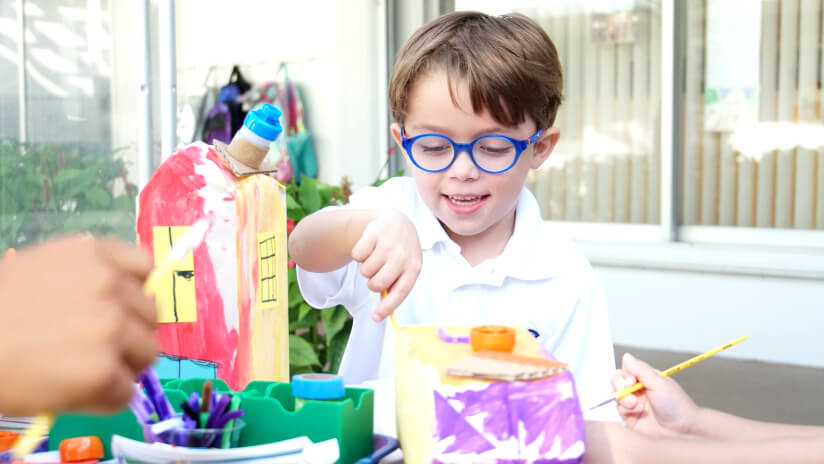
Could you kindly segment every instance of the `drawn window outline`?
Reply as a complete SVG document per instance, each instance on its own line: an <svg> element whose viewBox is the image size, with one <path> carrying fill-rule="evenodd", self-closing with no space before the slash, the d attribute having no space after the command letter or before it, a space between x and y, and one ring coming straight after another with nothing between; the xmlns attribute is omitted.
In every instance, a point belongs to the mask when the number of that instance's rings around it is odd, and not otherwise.
<svg viewBox="0 0 824 464"><path fill-rule="evenodd" d="M156 300L158 307L158 323L191 323L197 321L194 263L192 251L182 261L176 265L174 271L164 278L156 295ZM165 259L172 244L187 230L189 226L153 226L153 232L154 252L155 262L160 262Z"/></svg>
<svg viewBox="0 0 824 464"><path fill-rule="evenodd" d="M278 295L276 237L275 232L262 232L258 234L258 242L258 302L261 307L269 307L275 305L278 300Z"/></svg>

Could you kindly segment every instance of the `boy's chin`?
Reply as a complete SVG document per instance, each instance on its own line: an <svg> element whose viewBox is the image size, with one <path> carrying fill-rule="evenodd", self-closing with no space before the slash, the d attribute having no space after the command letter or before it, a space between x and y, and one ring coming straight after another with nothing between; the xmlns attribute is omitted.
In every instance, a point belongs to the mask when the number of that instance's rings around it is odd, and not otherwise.
<svg viewBox="0 0 824 464"><path fill-rule="evenodd" d="M484 229L479 225L475 223L465 223L460 221L448 220L444 220L443 218L439 218L441 224L450 236L454 237L456 236L465 238L478 235L483 232Z"/></svg>

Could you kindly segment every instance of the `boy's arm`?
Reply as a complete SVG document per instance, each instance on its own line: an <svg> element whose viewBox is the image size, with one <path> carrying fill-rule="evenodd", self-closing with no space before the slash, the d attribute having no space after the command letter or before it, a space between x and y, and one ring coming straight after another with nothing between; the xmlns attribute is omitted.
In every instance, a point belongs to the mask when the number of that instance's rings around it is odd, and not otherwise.
<svg viewBox="0 0 824 464"><path fill-rule="evenodd" d="M352 261L352 250L354 246L361 237L365 228L376 216L376 211L367 209L336 209L321 211L306 217L300 221L290 235L288 242L289 254L296 264L311 272L328 272L339 268Z"/></svg>
<svg viewBox="0 0 824 464"><path fill-rule="evenodd" d="M636 464L654 463L658 464L717 463L774 463L778 462L790 464L819 463L824 459L824 440L812 437L804 438L779 438L755 441L652 439L613 423L601 422L586 422L586 450L583 463Z"/></svg>
<svg viewBox="0 0 824 464"><path fill-rule="evenodd" d="M371 316L378 323L391 314L402 302L410 292L420 271L422 263L422 252L415 225L404 215L392 209L363 209L345 208L318 212L301 220L290 235L289 244L290 255L300 267L311 272L330 272L347 264L353 260L360 263L360 272L367 280L368 289L376 293L387 292Z"/></svg>

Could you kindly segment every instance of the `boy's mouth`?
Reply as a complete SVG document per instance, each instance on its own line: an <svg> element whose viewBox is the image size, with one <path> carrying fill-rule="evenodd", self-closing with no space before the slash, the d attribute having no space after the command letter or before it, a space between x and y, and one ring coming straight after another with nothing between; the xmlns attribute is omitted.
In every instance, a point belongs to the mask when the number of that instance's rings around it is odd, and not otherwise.
<svg viewBox="0 0 824 464"><path fill-rule="evenodd" d="M489 195L445 195L449 201L459 206L470 206L480 202L485 199Z"/></svg>
<svg viewBox="0 0 824 464"><path fill-rule="evenodd" d="M443 196L448 206L454 213L464 215L473 213L480 209L485 202L489 198L489 194L483 195L445 195Z"/></svg>

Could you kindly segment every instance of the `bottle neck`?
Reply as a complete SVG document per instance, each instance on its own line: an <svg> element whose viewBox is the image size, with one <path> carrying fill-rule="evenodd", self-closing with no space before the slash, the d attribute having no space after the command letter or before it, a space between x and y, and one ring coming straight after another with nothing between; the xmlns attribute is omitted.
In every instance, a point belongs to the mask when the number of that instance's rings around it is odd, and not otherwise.
<svg viewBox="0 0 824 464"><path fill-rule="evenodd" d="M253 143L239 133L233 137L228 147L229 154L238 161L251 168L255 169L259 168L268 152L268 148L261 147Z"/></svg>

